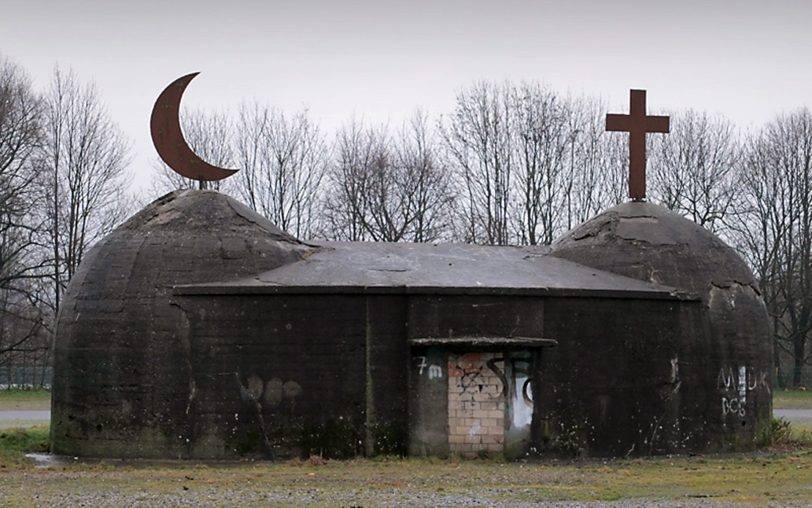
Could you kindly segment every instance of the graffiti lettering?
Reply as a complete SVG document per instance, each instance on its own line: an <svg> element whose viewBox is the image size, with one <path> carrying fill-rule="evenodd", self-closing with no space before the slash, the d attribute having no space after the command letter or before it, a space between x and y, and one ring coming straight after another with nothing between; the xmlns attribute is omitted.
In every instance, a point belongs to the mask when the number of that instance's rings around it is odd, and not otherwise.
<svg viewBox="0 0 812 508"><path fill-rule="evenodd" d="M759 386L760 386L765 389L768 393L771 393L771 391L769 383L767 379L768 374L767 372L761 371L759 374Z"/></svg>
<svg viewBox="0 0 812 508"><path fill-rule="evenodd" d="M463 371L463 374L460 379L460 383L463 393L469 389L477 386L481 386L485 384L485 380L481 377L482 371L482 367L475 369L467 369Z"/></svg>
<svg viewBox="0 0 812 508"><path fill-rule="evenodd" d="M496 357L487 359L485 365L473 363L467 354L457 361L449 361L449 376L461 378L459 383L463 391L475 388L479 392L485 383L484 379L490 376L488 370L500 380L499 392L491 395L496 398L507 395L507 391L510 386L527 405L532 407L533 402L531 377L532 363L532 357ZM509 362L509 370L511 379L509 381L505 368L505 362Z"/></svg>
<svg viewBox="0 0 812 508"><path fill-rule="evenodd" d="M722 415L727 416L728 414L732 414L737 415L741 417L745 417L745 406L743 402L738 399L729 399L726 397L722 397Z"/></svg>
<svg viewBox="0 0 812 508"><path fill-rule="evenodd" d="M425 368L428 366L426 362L426 356L418 356L414 358L418 361L418 362L417 366L419 370L418 375L422 375Z"/></svg>
<svg viewBox="0 0 812 508"><path fill-rule="evenodd" d="M442 379L443 375L441 366L437 365L430 365L428 369L428 376L430 380L435 379Z"/></svg>
<svg viewBox="0 0 812 508"><path fill-rule="evenodd" d="M724 368L723 368L721 368L717 380L717 388L722 391L731 390L733 386L734 380L734 373L732 368L729 368L726 372Z"/></svg>
<svg viewBox="0 0 812 508"><path fill-rule="evenodd" d="M302 387L296 382L291 380L283 382L280 378L273 378L266 383L258 376L254 375L248 378L247 384L242 383L239 376L235 372L243 400L253 402L260 408L263 402L266 406L273 407L277 406L284 400L289 400L292 404L297 397L301 395L302 391Z"/></svg>
<svg viewBox="0 0 812 508"><path fill-rule="evenodd" d="M717 377L717 389L724 394L721 398L723 416L736 415L743 417L746 413L746 408L748 396L748 392L753 392L760 390L771 393L770 385L767 371L756 371L753 367L739 366L737 368L731 367L721 367Z"/></svg>
<svg viewBox="0 0 812 508"><path fill-rule="evenodd" d="M525 378L521 388L521 392L526 403L532 405L532 395L530 375L530 371L532 363L532 359L528 357L521 357L517 358L510 358L511 370L512 370L514 379ZM489 369L497 375L502 383L502 392L500 395L504 394L504 391L509 384L504 371L496 364L500 363L504 365L505 359L501 357L490 359L486 364Z"/></svg>
<svg viewBox="0 0 812 508"><path fill-rule="evenodd" d="M502 387L502 391L499 395L503 394L506 386L509 386L503 369L497 366L497 363L504 365L504 358L500 357L489 359L486 364L489 369L498 377L501 382Z"/></svg>
<svg viewBox="0 0 812 508"><path fill-rule="evenodd" d="M717 389L721 392L726 392L737 391L740 398L746 397L746 392L750 391L763 390L770 394L771 390L767 371L757 371L751 367L739 366L737 370L732 367L722 367L717 377Z"/></svg>

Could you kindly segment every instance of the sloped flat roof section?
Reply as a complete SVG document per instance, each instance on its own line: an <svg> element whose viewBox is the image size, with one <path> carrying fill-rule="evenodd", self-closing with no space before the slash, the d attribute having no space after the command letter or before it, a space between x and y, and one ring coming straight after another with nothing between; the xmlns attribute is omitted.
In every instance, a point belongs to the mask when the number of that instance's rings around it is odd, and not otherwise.
<svg viewBox="0 0 812 508"><path fill-rule="evenodd" d="M583 266L573 262L550 256L546 247L501 247L458 244L371 243L361 242L325 242L318 245L318 249L303 260L252 277L232 281L178 286L174 289L176 294L354 293L467 294L542 294L564 296L601 296L606 297L693 300L694 296L679 292L674 288L641 281Z"/></svg>
<svg viewBox="0 0 812 508"><path fill-rule="evenodd" d="M548 347L553 347L558 345L558 340L532 337L478 337L460 336L458 337L438 337L418 338L410 339L408 343L412 346L460 346L483 347L495 346L502 347L525 347L529 348Z"/></svg>

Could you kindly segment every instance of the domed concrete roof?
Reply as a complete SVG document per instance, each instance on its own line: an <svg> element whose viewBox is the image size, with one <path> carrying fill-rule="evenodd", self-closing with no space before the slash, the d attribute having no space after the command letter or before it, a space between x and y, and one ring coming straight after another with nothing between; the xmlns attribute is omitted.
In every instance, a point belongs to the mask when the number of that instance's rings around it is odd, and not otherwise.
<svg viewBox="0 0 812 508"><path fill-rule="evenodd" d="M699 225L655 204L644 202L628 202L609 209L567 233L552 245L552 255L582 264L654 283L669 285L683 290L702 293L708 290L708 284L728 286L732 283L755 287L755 281L749 268L737 253L714 234Z"/></svg>
<svg viewBox="0 0 812 508"><path fill-rule="evenodd" d="M187 339L184 314L170 294L174 285L233 279L270 270L299 260L314 250L228 196L212 191L187 190L174 192L156 200L95 245L83 260L66 291L57 320L52 428L52 446L57 453L70 453L81 448L82 455L137 456L167 456L166 449L184 455L184 412L195 393L188 359L192 346ZM91 432L95 439L86 440Z"/></svg>
<svg viewBox="0 0 812 508"><path fill-rule="evenodd" d="M760 426L768 425L771 415L770 361L772 348L767 312L750 269L736 252L715 235L698 225L660 206L644 202L630 202L612 208L570 231L552 245L552 255L595 268L654 283L667 285L698 295L707 310L708 336L695 338L694 343L678 345L684 354L677 360L683 362L680 372L684 379L691 377L702 390L690 394L694 402L706 406L707 420L693 425L707 425L713 440L707 447L734 450L752 448ZM708 360L707 372L696 371L703 357Z"/></svg>

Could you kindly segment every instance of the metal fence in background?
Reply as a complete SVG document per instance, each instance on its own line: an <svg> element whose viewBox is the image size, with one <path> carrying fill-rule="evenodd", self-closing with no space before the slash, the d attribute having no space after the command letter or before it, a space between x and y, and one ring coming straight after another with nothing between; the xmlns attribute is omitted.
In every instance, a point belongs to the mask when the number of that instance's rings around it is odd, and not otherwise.
<svg viewBox="0 0 812 508"><path fill-rule="evenodd" d="M773 386L780 389L786 388L790 389L794 387L793 384L795 371L795 367L791 365L783 366L781 369L774 369L773 382ZM812 389L812 366L800 367L800 386Z"/></svg>
<svg viewBox="0 0 812 508"><path fill-rule="evenodd" d="M50 389L53 377L53 369L49 366L28 366L20 366L0 367L0 389Z"/></svg>

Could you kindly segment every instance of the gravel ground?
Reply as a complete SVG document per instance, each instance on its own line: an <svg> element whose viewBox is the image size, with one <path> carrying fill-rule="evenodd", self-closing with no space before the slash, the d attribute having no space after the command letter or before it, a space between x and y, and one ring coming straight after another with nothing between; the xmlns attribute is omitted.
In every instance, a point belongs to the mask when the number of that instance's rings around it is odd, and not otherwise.
<svg viewBox="0 0 812 508"><path fill-rule="evenodd" d="M457 507L466 506L511 507L661 507L812 506L812 453L802 451L731 457L688 457L605 461L591 460L520 464L494 461L370 460L215 463L163 462L86 462L65 458L56 460L46 455L34 456L36 467L0 469L0 507L205 507L323 506L328 507Z"/></svg>
<svg viewBox="0 0 812 508"><path fill-rule="evenodd" d="M604 506L621 508L630 507L720 507L737 506L730 503L717 503L705 498L661 501L651 499L581 502L518 501L516 497L533 496L533 489L482 488L470 493L414 491L407 486L388 489L335 489L330 487L288 488L282 486L250 485L240 488L201 487L189 484L178 486L175 491L123 490L112 484L90 491L37 492L41 478L23 477L28 495L21 497L20 493L4 489L0 494L0 506L20 506L21 500L24 505L50 507L147 507L306 506L377 507L455 507L470 506L507 507L589 507ZM62 479L77 481L78 477Z"/></svg>

